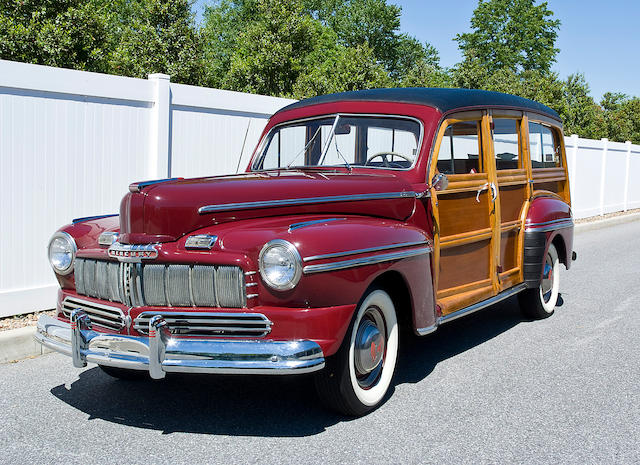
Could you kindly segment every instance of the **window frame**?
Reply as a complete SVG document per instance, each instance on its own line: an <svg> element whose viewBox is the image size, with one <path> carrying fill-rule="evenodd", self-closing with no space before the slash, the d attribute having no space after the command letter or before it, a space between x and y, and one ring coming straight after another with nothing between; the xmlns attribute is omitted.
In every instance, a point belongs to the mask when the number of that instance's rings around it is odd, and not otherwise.
<svg viewBox="0 0 640 465"><path fill-rule="evenodd" d="M287 169L287 166L276 168L257 168L263 161L266 155L264 150L266 142L273 136L273 132L284 126L304 122L329 118L334 118L337 116L349 118L361 117L368 118L403 119L408 121L412 121L417 123L419 127L419 137L417 143L417 150L415 158L411 166L404 168L352 165L353 169L370 169L400 171L409 171L415 168L423 150L424 136L424 125L422 121L416 117L405 115L389 114L341 112L331 113L284 121L273 126L269 130L264 136L259 143L250 166L250 172L262 172L275 171ZM315 166L309 165L308 168L337 168L345 166L343 165L321 165ZM306 165L296 165L297 168Z"/></svg>
<svg viewBox="0 0 640 465"><path fill-rule="evenodd" d="M493 152L494 164L496 172L502 172L512 170L525 170L525 148L524 146L525 140L523 132L523 126L524 118L521 112L519 115L497 114L490 115L492 124L491 131L491 140L493 147ZM517 168L499 168L497 156L495 148L495 134L494 129L496 120L510 120L515 121L516 124L515 133L517 137ZM526 139L527 147L529 143L529 139Z"/></svg>

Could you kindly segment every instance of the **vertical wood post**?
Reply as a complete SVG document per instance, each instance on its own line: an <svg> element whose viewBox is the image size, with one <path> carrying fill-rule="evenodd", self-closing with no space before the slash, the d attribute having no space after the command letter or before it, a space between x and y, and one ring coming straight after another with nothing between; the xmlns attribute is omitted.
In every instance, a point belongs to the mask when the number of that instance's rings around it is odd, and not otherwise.
<svg viewBox="0 0 640 465"><path fill-rule="evenodd" d="M170 141L170 76L163 74L150 74L148 77L149 81L155 86L154 93L154 105L151 111L151 118L149 130L150 139L149 150L149 165L148 172L151 179L167 178L171 176Z"/></svg>
<svg viewBox="0 0 640 465"><path fill-rule="evenodd" d="M628 209L629 186L630 174L630 162L632 145L631 141L626 141L626 149L627 147L626 156L625 175L624 192L624 196L623 211L627 211Z"/></svg>
<svg viewBox="0 0 640 465"><path fill-rule="evenodd" d="M608 146L608 138L602 138L601 141L603 145L602 154L601 172L600 189L600 216L604 215L604 201L605 191L606 169L607 158Z"/></svg>

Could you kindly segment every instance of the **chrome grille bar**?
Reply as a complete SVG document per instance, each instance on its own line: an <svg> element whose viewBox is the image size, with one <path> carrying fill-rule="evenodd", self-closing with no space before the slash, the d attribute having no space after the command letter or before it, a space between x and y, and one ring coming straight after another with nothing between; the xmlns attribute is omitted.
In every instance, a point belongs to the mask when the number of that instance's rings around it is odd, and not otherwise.
<svg viewBox="0 0 640 465"><path fill-rule="evenodd" d="M120 309L96 303L74 298L66 297L62 304L62 311L66 318L70 318L72 310L80 308L89 315L92 324L116 331L118 331L125 327L125 318L124 314Z"/></svg>
<svg viewBox="0 0 640 465"><path fill-rule="evenodd" d="M156 315L160 315L167 323L172 334L199 336L247 337L262 337L268 334L271 330L272 323L265 315L256 313L230 313L200 312L142 312L134 321L134 329L143 334L148 334L149 320Z"/></svg>
<svg viewBox="0 0 640 465"><path fill-rule="evenodd" d="M118 263L100 260L77 258L76 263L76 290L78 294L121 303L130 307L151 306L184 307L216 307L241 308L246 306L246 298L245 274L238 266L212 265Z"/></svg>

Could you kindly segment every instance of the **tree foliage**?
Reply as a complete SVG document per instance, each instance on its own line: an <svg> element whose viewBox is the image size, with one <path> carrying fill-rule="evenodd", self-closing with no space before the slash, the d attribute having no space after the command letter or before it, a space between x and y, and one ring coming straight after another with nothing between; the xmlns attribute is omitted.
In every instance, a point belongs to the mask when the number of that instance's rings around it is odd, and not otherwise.
<svg viewBox="0 0 640 465"><path fill-rule="evenodd" d="M472 32L457 35L455 39L466 58L473 57L486 64L490 71L501 69L508 69L514 71L549 71L559 50L554 45L561 22L553 17L553 12L549 10L546 1L537 6L534 0L479 0L478 6L475 10L471 19Z"/></svg>
<svg viewBox="0 0 640 465"><path fill-rule="evenodd" d="M619 93L606 93L603 97L601 104L604 113L603 117L604 131L609 139L622 142L629 140L636 144L640 144L640 98L634 97Z"/></svg>
<svg viewBox="0 0 640 465"><path fill-rule="evenodd" d="M102 0L106 8L110 8L112 51L109 62L112 72L134 77L145 77L151 73L168 73L174 81L191 84L201 84L204 71L201 42L196 28L190 0L106 0Z"/></svg>
<svg viewBox="0 0 640 465"><path fill-rule="evenodd" d="M301 98L323 93L377 87L393 86L392 72L387 67L395 66L399 52L381 53L391 48L382 45L393 37L399 25L396 7L389 7L384 0L351 0L347 1L311 0L222 0L207 8L202 32L206 59L206 74L209 85L230 89ZM356 20L361 27L357 33L353 32ZM372 7L365 12L360 11L363 6ZM403 41L403 37L398 36L399 43Z"/></svg>
<svg viewBox="0 0 640 465"><path fill-rule="evenodd" d="M156 72L171 74L173 81L196 84L201 82L202 67L201 47L190 0L0 0L0 58L45 65L139 77Z"/></svg>
<svg viewBox="0 0 640 465"><path fill-rule="evenodd" d="M192 9L194 0L0 0L0 58L25 62L144 78L151 73L166 73L176 82L270 95L303 98L327 93L379 87L462 87L501 91L533 99L554 108L563 119L566 133L593 138L607 137L611 140L640 142L640 98L608 92L599 104L595 102L583 74L574 74L563 80L551 70L558 51L555 44L560 24L546 3L535 0L479 0L471 20L471 32L456 35L456 40L463 54L462 62L449 69L441 67L437 49L400 31L401 8L387 0L209 0L201 24L196 24Z"/></svg>
<svg viewBox="0 0 640 465"><path fill-rule="evenodd" d="M108 71L109 48L108 43L108 26L106 18L91 2L75 0L0 0L0 58L17 61L92 71Z"/></svg>

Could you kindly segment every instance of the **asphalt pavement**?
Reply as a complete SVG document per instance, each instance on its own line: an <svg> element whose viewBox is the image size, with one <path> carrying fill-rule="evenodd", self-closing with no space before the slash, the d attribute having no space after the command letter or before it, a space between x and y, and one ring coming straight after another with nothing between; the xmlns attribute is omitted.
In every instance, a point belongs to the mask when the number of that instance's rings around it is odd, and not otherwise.
<svg viewBox="0 0 640 465"><path fill-rule="evenodd" d="M112 379L95 366L77 371L68 358L55 353L0 366L0 463L85 463L279 463L475 463L640 463L640 221L577 233L574 241L579 260L561 276L561 305L553 316L542 321L525 321L514 298L442 327L430 337L403 339L392 394L380 408L364 418L348 419L324 410L319 404L310 378L174 376L160 382L131 382Z"/></svg>

